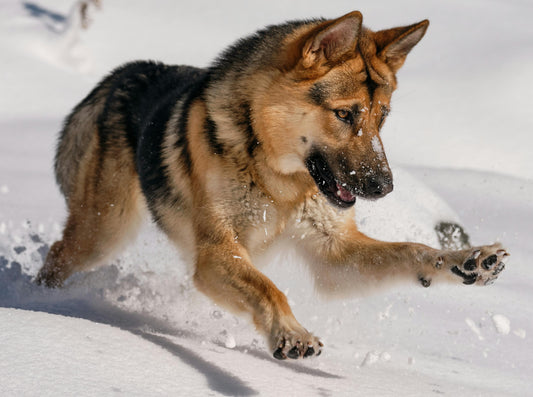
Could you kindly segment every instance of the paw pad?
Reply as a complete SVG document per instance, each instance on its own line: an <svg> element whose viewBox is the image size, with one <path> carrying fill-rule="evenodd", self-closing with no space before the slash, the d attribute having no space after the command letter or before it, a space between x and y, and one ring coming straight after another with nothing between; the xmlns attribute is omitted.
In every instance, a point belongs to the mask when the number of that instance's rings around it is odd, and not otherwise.
<svg viewBox="0 0 533 397"><path fill-rule="evenodd" d="M284 360L288 358L293 359L303 358L307 358L313 356L319 356L321 353L321 348L324 346L322 342L318 341L316 342L316 346L311 342L309 342L304 346L301 341L297 341L292 345L287 338L283 338L278 347L273 354L274 358L280 360Z"/></svg>
<svg viewBox="0 0 533 397"><path fill-rule="evenodd" d="M476 269L477 267L477 263L475 259L471 258L466 261L463 266L465 270L470 271L472 271Z"/></svg>
<svg viewBox="0 0 533 397"><path fill-rule="evenodd" d="M496 254L494 254L485 259L482 263L482 267L487 270L488 270L492 269L497 262L498 260L498 258Z"/></svg>
<svg viewBox="0 0 533 397"><path fill-rule="evenodd" d="M471 274L467 274L463 272L456 266L451 269L453 273L463 278L463 284L468 285L474 284L477 280L477 276L475 273Z"/></svg>
<svg viewBox="0 0 533 397"><path fill-rule="evenodd" d="M431 280L429 280L423 277L419 277L419 280L421 284L424 288L428 288L431 284Z"/></svg>
<svg viewBox="0 0 533 397"><path fill-rule="evenodd" d="M469 255L462 265L458 265L451 268L451 272L463 279L463 283L467 285L478 283L484 285L490 285L504 269L505 265L501 260L510 254L498 244L490 246L485 246L475 250Z"/></svg>

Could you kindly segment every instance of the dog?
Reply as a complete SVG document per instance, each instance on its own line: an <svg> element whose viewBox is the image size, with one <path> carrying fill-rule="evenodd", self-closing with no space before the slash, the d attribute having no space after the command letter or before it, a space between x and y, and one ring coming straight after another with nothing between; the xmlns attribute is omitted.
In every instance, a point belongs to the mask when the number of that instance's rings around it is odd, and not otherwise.
<svg viewBox="0 0 533 397"><path fill-rule="evenodd" d="M276 359L313 357L320 354L324 344L296 320L284 294L252 263L274 240L290 235L314 272L318 289L330 293L348 293L363 285L380 285L390 281L413 281L427 287L438 281L483 285L492 283L504 268L503 259L509 254L499 243L460 250L441 250L414 243L376 241L357 231L354 207L357 198L376 200L393 191L393 179L379 133L389 113L391 96L397 85L396 74L411 50L423 38L430 21L375 32L363 26L361 12L355 11L336 19L293 21L265 28L227 48L210 67L170 66L150 61L125 64L103 79L69 115L60 134L55 161L56 178L67 203L68 215L61 240L53 244L35 281L49 287L60 287L71 274L97 266L116 253L135 233L146 211L177 247L194 255L194 282L197 288L226 309L250 315Z"/></svg>

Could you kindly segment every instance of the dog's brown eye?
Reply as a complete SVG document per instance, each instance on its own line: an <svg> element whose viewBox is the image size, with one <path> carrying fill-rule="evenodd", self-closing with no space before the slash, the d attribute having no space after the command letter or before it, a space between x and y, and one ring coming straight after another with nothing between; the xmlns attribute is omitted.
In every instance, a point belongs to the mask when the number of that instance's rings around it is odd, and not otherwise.
<svg viewBox="0 0 533 397"><path fill-rule="evenodd" d="M340 120L348 124L353 124L354 120L353 114L351 111L343 109L338 109L334 110L336 117Z"/></svg>

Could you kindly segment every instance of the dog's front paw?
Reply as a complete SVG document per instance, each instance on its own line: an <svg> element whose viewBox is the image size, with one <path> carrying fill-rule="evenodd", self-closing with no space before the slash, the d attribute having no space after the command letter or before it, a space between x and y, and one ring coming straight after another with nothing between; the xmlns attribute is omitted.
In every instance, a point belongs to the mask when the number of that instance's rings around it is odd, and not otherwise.
<svg viewBox="0 0 533 397"><path fill-rule="evenodd" d="M450 271L461 279L464 284L469 285L475 283L479 285L488 285L493 283L505 267L503 259L509 255L505 249L499 243L488 246L476 247L472 249L461 251L466 254L458 263L450 267Z"/></svg>
<svg viewBox="0 0 533 397"><path fill-rule="evenodd" d="M323 343L316 337L303 328L296 330L288 330L280 332L276 338L273 355L276 359L283 360L287 358L293 359L306 358L313 356L320 356Z"/></svg>

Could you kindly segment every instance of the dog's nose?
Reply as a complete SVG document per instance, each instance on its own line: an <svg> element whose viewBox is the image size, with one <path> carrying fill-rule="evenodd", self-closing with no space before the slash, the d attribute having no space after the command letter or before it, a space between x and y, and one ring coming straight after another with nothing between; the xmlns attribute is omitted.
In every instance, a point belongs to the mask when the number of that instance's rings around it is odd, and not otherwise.
<svg viewBox="0 0 533 397"><path fill-rule="evenodd" d="M392 178L385 176L373 176L369 178L365 187L365 191L366 195L370 198L378 198L383 197L389 193L393 190L393 185Z"/></svg>

